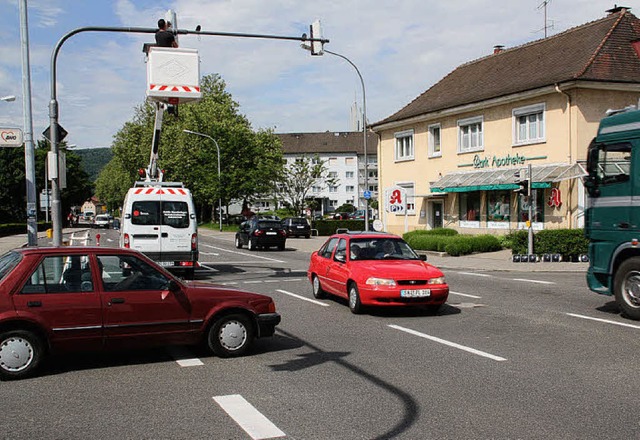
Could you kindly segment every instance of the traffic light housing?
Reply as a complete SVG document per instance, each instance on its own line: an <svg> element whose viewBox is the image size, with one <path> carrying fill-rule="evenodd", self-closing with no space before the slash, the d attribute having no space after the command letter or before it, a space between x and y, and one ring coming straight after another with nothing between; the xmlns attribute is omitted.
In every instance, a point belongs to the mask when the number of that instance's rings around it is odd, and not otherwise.
<svg viewBox="0 0 640 440"><path fill-rule="evenodd" d="M529 182L528 178L518 182L515 183L517 183L519 187L514 191L520 195L525 196L529 196Z"/></svg>

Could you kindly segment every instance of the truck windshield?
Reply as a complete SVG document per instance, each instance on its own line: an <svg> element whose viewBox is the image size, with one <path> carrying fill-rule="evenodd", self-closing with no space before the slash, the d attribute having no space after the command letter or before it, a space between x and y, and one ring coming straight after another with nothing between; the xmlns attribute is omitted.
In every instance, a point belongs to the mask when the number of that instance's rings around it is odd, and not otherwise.
<svg viewBox="0 0 640 440"><path fill-rule="evenodd" d="M631 147L631 143L616 143L614 144L602 144L591 147L597 149L597 155L594 151L590 156L589 171L591 176L595 178L598 183L604 185L619 182L628 181L630 175Z"/></svg>

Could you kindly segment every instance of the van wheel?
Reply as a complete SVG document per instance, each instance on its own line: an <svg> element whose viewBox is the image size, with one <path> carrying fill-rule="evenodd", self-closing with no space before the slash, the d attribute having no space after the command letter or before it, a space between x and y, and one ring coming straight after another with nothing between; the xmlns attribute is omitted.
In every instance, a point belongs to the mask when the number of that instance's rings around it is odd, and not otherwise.
<svg viewBox="0 0 640 440"><path fill-rule="evenodd" d="M36 335L29 331L21 330L12 330L0 334L0 377L5 380L20 379L27 377L33 373L44 356L44 349L41 341Z"/></svg>
<svg viewBox="0 0 640 440"><path fill-rule="evenodd" d="M236 236L235 240L235 244L236 248L241 249L243 246L241 241L239 237Z"/></svg>

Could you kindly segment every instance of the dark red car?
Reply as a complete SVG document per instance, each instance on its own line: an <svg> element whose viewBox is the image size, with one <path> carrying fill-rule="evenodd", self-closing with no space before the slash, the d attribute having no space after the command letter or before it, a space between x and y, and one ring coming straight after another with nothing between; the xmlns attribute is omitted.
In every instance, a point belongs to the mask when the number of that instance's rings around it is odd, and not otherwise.
<svg viewBox="0 0 640 440"><path fill-rule="evenodd" d="M427 307L435 311L446 302L449 292L443 273L433 265L426 263L426 257L417 255L403 239L393 234L369 232L350 232L332 235L318 251L312 253L308 273L308 277L312 284L314 297L322 299L327 293L347 299L352 313L360 313L364 306L403 306L414 305Z"/></svg>
<svg viewBox="0 0 640 440"><path fill-rule="evenodd" d="M271 297L210 284L193 282L184 283L137 251L119 248L81 247L39 247L17 249L0 256L0 377L6 379L22 378L31 374L46 355L53 351L144 347L156 345L205 343L214 354L223 357L238 356L246 353L255 338L272 336L281 318Z"/></svg>

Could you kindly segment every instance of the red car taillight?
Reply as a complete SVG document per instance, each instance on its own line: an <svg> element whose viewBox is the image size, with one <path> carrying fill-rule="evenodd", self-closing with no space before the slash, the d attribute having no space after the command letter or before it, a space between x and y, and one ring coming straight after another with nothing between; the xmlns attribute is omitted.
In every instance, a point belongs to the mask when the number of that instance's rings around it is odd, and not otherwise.
<svg viewBox="0 0 640 440"><path fill-rule="evenodd" d="M261 236L265 234L266 233L262 230L258 230L260 229L254 231L254 236Z"/></svg>
<svg viewBox="0 0 640 440"><path fill-rule="evenodd" d="M287 236L287 232L285 230L281 230L280 229L279 234L286 237Z"/></svg>
<svg viewBox="0 0 640 440"><path fill-rule="evenodd" d="M195 232L191 237L191 249L192 251L196 251L197 249L197 235Z"/></svg>
<svg viewBox="0 0 640 440"><path fill-rule="evenodd" d="M123 242L125 248L129 248L130 246L130 240L129 235L125 233L124 235Z"/></svg>
<svg viewBox="0 0 640 440"><path fill-rule="evenodd" d="M275 313L276 311L275 303L272 300L268 305L268 313Z"/></svg>

